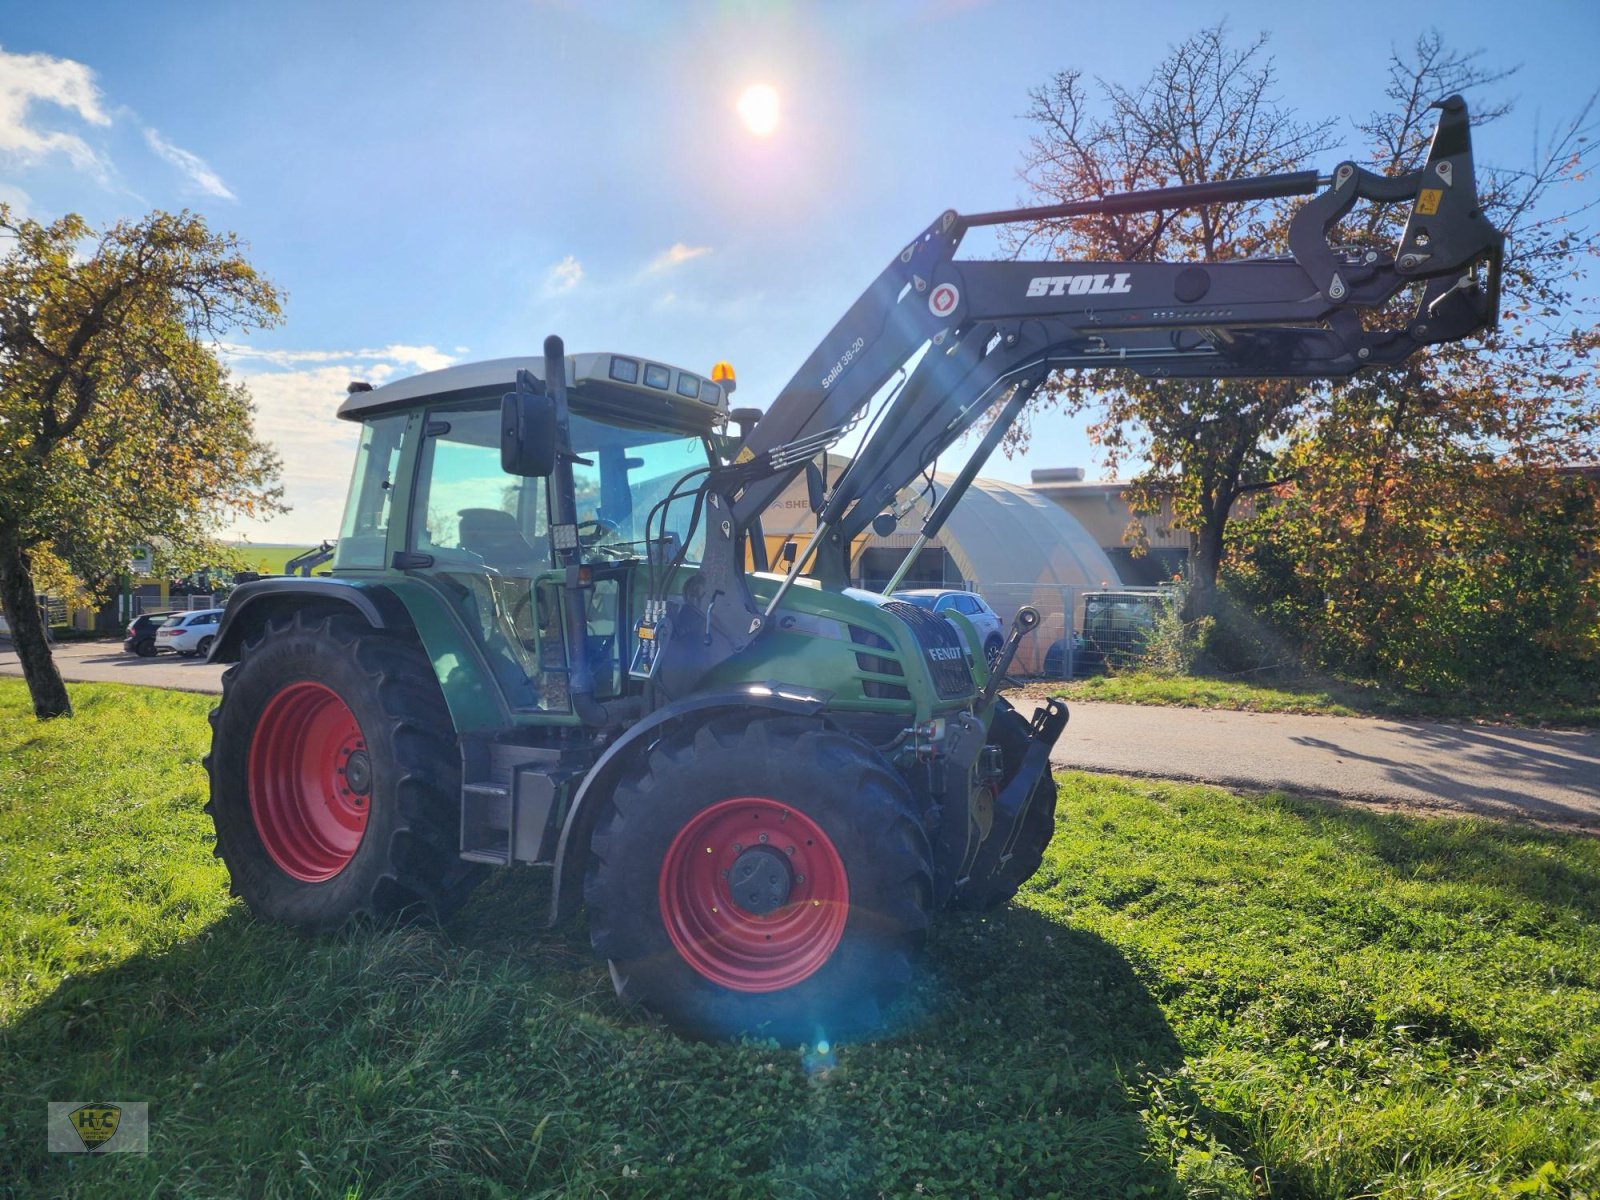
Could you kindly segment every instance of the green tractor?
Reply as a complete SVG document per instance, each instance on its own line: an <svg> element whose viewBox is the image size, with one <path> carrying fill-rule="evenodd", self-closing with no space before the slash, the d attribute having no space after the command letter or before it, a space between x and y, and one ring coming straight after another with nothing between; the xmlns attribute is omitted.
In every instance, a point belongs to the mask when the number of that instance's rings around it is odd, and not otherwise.
<svg viewBox="0 0 1600 1200"><path fill-rule="evenodd" d="M552 872L550 923L586 907L593 949L608 962L618 993L694 1033L818 1041L870 1034L905 983L935 913L1003 905L1039 867L1057 817L1048 757L1067 720L1059 700L1024 717L997 694L1018 644L1039 619L1024 608L992 663L969 622L887 597L1052 370L1111 367L1176 377L1347 376L1493 324L1501 236L1478 214L1464 104L1451 98L1424 170L1392 180L1356 168L1144 193L1055 208L939 218L896 256L763 413L729 409L733 381L622 353L568 354L552 337L541 356L453 367L374 388L354 383L339 415L360 424L360 444L331 576L262 579L234 591L210 657L232 663L213 722L210 811L233 888L258 915L310 930L455 910L490 866L536 865ZM962 234L973 226L1282 196L1317 191L1295 216L1288 258L1204 264L955 261ZM898 494L982 420L989 424L954 483L933 503L900 570L882 595L850 588L851 548L867 530L893 528ZM1416 206L1392 255L1329 247L1325 234L1358 198ZM803 475L816 532L783 571L768 570L761 514ZM847 470L828 482L813 460L876 409ZM1404 288L1417 294L1416 316L1391 329L1376 318Z"/></svg>

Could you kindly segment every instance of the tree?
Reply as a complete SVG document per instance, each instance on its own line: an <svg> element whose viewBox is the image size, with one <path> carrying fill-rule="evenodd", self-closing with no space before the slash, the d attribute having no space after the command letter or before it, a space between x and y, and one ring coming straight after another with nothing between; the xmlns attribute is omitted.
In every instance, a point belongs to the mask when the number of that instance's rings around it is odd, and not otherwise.
<svg viewBox="0 0 1600 1200"><path fill-rule="evenodd" d="M1143 464L1129 492L1135 506L1150 511L1169 495L1177 522L1192 533L1190 617L1212 613L1231 519L1240 496L1259 490L1294 496L1309 522L1297 544L1324 548L1303 564L1308 584L1340 591L1337 604L1363 622L1377 621L1385 603L1367 581L1396 565L1384 528L1402 512L1388 504L1413 479L1441 487L1483 488L1485 462L1528 468L1595 455L1595 327L1572 319L1576 289L1595 240L1578 225L1584 206L1551 201L1583 177L1596 148L1587 108L1548 140L1527 172L1480 169L1480 193L1493 221L1512 235L1505 271L1506 324L1498 337L1431 350L1391 370L1367 373L1348 383L1156 382L1140 378L1066 377L1048 402L1097 415L1090 431L1114 471L1124 461ZM1101 83L1097 116L1079 74L1067 71L1033 94L1029 117L1038 125L1023 172L1036 200L1053 203L1128 189L1297 169L1331 143L1332 122L1303 122L1270 100L1274 71L1261 39L1234 50L1220 24L1182 42L1133 90ZM1284 210L1280 205L1221 206L1182 214L1043 222L1019 234L1013 249L1042 239L1064 257L1208 259L1268 253L1281 244ZM1391 60L1385 107L1355 123L1373 171L1397 175L1421 165L1434 126L1431 102L1454 92L1468 93L1479 126L1511 111L1480 94L1506 76L1428 35ZM1363 206L1340 225L1340 242L1390 250L1406 213L1398 206ZM1500 510L1464 499L1462 509L1488 515ZM1519 489L1545 476L1534 471L1518 478ZM1444 510L1451 503L1442 492L1430 498Z"/></svg>
<svg viewBox="0 0 1600 1200"><path fill-rule="evenodd" d="M1581 478L1558 472L1562 464L1600 461L1600 338L1580 287L1597 251L1596 235L1582 220L1593 204L1573 199L1596 154L1594 100L1542 141L1528 170L1480 168L1480 194L1492 219L1509 233L1500 331L1472 344L1447 346L1330 391L1317 420L1293 431L1279 470L1296 481L1245 534L1245 550L1234 569L1250 592L1295 628L1324 662L1432 689L1526 690L1597 669L1592 618L1600 593L1594 501ZM1506 77L1429 34L1391 62L1386 109L1359 123L1376 171L1403 172L1422 160L1430 126L1429 99L1456 91L1476 95ZM1375 209L1365 226L1343 231L1355 243L1393 244L1398 216ZM1498 121L1511 111L1503 104L1475 102L1477 123Z"/></svg>
<svg viewBox="0 0 1600 1200"><path fill-rule="evenodd" d="M1079 71L1069 69L1030 93L1029 118L1036 126L1022 174L1036 202L1047 204L1100 197L1112 192L1295 171L1331 144L1332 121L1305 122L1273 98L1275 70L1263 37L1235 49L1221 23L1183 40L1136 89L1099 81L1099 116ZM1211 613L1228 521L1240 496L1271 484L1272 448L1302 417L1313 387L1282 381L1157 381L1122 372L1115 376L1065 374L1042 404L1097 413L1089 436L1102 447L1109 469L1134 460L1144 464L1129 493L1136 509L1155 511L1163 495L1170 498L1177 521L1193 533L1188 616ZM1062 259L1183 259L1211 261L1260 255L1280 244L1286 224L1282 205L1234 204L1173 213L1038 222L1017 232L1011 247L1017 253L1042 240Z"/></svg>
<svg viewBox="0 0 1600 1200"><path fill-rule="evenodd" d="M13 244L0 262L0 593L38 717L70 715L70 703L48 648L35 597L37 571L69 571L80 580L105 580L123 566L133 545L160 537L178 547L212 542L228 516L281 510L276 457L253 434L250 398L218 361L210 345L228 329L273 324L279 311L277 293L245 260L235 236L212 234L197 216L156 212L135 223L117 223L97 236L74 214L47 224L17 220L0 204L0 234Z"/></svg>

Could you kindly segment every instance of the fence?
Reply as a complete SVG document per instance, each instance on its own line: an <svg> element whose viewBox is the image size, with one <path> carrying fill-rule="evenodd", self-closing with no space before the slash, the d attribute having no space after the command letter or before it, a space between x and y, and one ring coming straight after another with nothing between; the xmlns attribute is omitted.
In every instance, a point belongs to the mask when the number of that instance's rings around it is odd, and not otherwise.
<svg viewBox="0 0 1600 1200"><path fill-rule="evenodd" d="M1009 674L1066 680L1101 668L1101 657L1093 644L1086 649L1083 641L1085 596L1114 592L1143 596L1156 595L1160 589L1145 587L1094 588L1023 583L993 583L975 588L1000 617L1008 630L1018 608L1029 604L1040 613L1041 623L1034 633L1022 639Z"/></svg>

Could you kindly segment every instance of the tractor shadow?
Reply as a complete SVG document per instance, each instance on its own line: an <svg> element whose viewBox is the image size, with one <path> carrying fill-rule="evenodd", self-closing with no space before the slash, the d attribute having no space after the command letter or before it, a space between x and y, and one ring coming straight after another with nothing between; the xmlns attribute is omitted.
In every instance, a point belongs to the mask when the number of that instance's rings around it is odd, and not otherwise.
<svg viewBox="0 0 1600 1200"><path fill-rule="evenodd" d="M1141 1115L1153 1080L1170 1090L1184 1056L1157 1003L1120 950L1022 907L938 921L910 994L891 1013L892 1027L876 1041L836 1048L836 1062L817 1072L796 1052L728 1044L688 1044L612 997L606 968L591 956L583 918L549 931L542 926L549 884L538 871L494 874L444 928L423 925L308 937L255 920L240 905L175 944L66 978L0 1029L0 1177L20 1196L84 1191L86 1166L97 1172L85 1194L156 1194L187 1177L203 1192L223 1192L295 1174L286 1144L329 1153L327 1187L341 1180L332 1154L379 1154L378 1141L410 1129L396 1115L424 1085L437 1120L499 1122L522 1138L472 1180L515 1188L512 1168L556 1081L583 1070L600 1072L560 1102L586 1121L620 1121L628 1078L599 1066L617 1052L695 1066L697 1082L657 1079L715 1115L731 1103L723 1089L769 1078L758 1059L790 1063L778 1079L797 1106L765 1122L758 1174L770 1195L910 1195L921 1182L933 1194L1163 1196L1179 1190ZM151 1153L93 1161L46 1153L46 1101L85 1098L150 1103ZM513 1064L511 1051L552 1035L571 1060ZM454 1108L447 1092L456 1070L486 1086L477 1103ZM371 1177L400 1183L422 1168L396 1156ZM394 1089L373 1098L382 1078Z"/></svg>

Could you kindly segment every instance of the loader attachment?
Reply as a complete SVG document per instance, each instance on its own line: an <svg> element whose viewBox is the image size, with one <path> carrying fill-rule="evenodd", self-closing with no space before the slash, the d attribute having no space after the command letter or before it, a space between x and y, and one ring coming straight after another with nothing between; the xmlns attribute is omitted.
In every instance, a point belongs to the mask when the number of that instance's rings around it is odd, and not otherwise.
<svg viewBox="0 0 1600 1200"><path fill-rule="evenodd" d="M761 609L749 601L742 575L744 533L820 450L840 439L898 372L904 380L882 405L851 465L824 499L812 544L824 584L844 583L850 545L902 490L996 405L1036 391L1054 370L1121 369L1156 378L1344 378L1369 367L1397 365L1423 346L1460 340L1496 324L1503 236L1483 215L1477 197L1466 101L1455 95L1437 104L1441 114L1423 166L1390 178L1345 161L1326 176L1310 171L1121 194L1057 205L964 215L947 210L903 249L825 337L744 440L731 464L709 477L707 565L723 600L711 622L731 654L750 642L782 601L783 590ZM1257 201L1311 193L1291 218L1284 256L1215 262L1028 262L956 260L964 232L980 226ZM1411 208L1399 240L1387 250L1334 244L1334 228L1361 202ZM1408 314L1397 316L1396 298L1408 288L1418 292ZM1002 415L1009 424L1024 406L1009 402ZM791 581L807 563L802 557L790 568Z"/></svg>

